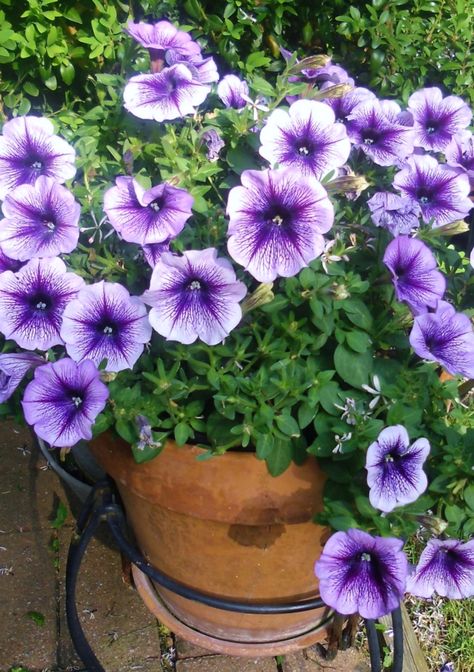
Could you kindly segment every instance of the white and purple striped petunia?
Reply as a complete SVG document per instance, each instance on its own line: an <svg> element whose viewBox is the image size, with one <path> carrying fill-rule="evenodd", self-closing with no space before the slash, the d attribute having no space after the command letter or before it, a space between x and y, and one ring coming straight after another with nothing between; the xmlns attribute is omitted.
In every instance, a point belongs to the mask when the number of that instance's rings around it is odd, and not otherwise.
<svg viewBox="0 0 474 672"><path fill-rule="evenodd" d="M323 252L325 241L322 234L330 230L334 219L334 209L323 186L312 176L299 174L290 169L260 171L248 170L243 172L241 178L242 185L232 188L228 196L227 211L229 218L228 237L228 250L232 258L241 265L260 282L272 282L277 276L288 277L295 275Z"/></svg>
<svg viewBox="0 0 474 672"><path fill-rule="evenodd" d="M472 117L472 113L468 105L459 97L451 95L443 98L442 91L436 87L422 89L412 94L408 101L408 109L414 120L414 145L429 151L444 151L454 135L468 127Z"/></svg>
<svg viewBox="0 0 474 672"><path fill-rule="evenodd" d="M405 236L398 236L391 241L385 250L383 261L392 273L397 300L406 302L414 314L427 312L428 308L434 308L438 300L442 299L446 288L446 281L444 276L438 269L436 260L430 249L423 241Z"/></svg>
<svg viewBox="0 0 474 672"><path fill-rule="evenodd" d="M334 110L336 121L346 124L351 114L358 105L368 100L375 100L376 98L375 94L369 90L362 87L357 87L342 96L333 98L327 98L322 100ZM326 83L320 88L323 91L333 85L332 83Z"/></svg>
<svg viewBox="0 0 474 672"><path fill-rule="evenodd" d="M150 266L154 268L164 252L170 252L170 242L171 241L167 240L162 243L156 243L144 245L142 249L145 259Z"/></svg>
<svg viewBox="0 0 474 672"><path fill-rule="evenodd" d="M177 236L183 228L186 222L192 214L191 209L194 199L187 191L170 185L166 183L155 186L147 190L131 177L116 177L116 185L104 193L104 209L112 225L120 234L124 240L142 245L157 243L162 243Z"/></svg>
<svg viewBox="0 0 474 672"><path fill-rule="evenodd" d="M261 146L259 150L260 155L274 165L291 168L305 175L313 175L320 180L325 174L344 165L349 156L351 145L344 125L335 121L335 115L332 109L324 103L310 100L298 100L290 106L288 112L279 109L272 112L260 134Z"/></svg>
<svg viewBox="0 0 474 672"><path fill-rule="evenodd" d="M389 192L376 192L372 198L367 201L373 223L377 226L387 229L394 236L410 233L411 230L419 227L419 219L421 215L421 210L419 204L411 198L405 197Z"/></svg>
<svg viewBox="0 0 474 672"><path fill-rule="evenodd" d="M32 259L16 273L6 271L0 275L0 330L6 338L14 340L19 346L28 350L40 349L46 350L63 342L60 333L62 317L65 307L77 294L84 285L84 280L74 273L68 272L63 261L57 258Z"/></svg>
<svg viewBox="0 0 474 672"><path fill-rule="evenodd" d="M398 607L404 594L408 569L407 558L402 550L403 541L393 538L373 537L369 534L357 529L350 529L346 532L335 532L325 544L322 555L315 565L315 573L319 581L320 594L325 603L341 614L348 615L358 613L364 618L375 619L387 614Z"/></svg>
<svg viewBox="0 0 474 672"><path fill-rule="evenodd" d="M369 488L369 498L373 507L385 512L389 512L398 507L414 502L427 488L427 477L423 470L423 465L430 451L430 445L427 439L421 437L411 445L407 430L401 425L386 427L381 431L376 441L369 446L366 457L367 481Z"/></svg>
<svg viewBox="0 0 474 672"><path fill-rule="evenodd" d="M132 20L128 22L125 29L127 33L141 45L150 50L166 52L170 50L174 54L181 56L199 55L201 50L198 44L193 41L190 34L178 29L168 21L163 20L151 24L143 22L134 23Z"/></svg>
<svg viewBox="0 0 474 672"><path fill-rule="evenodd" d="M409 337L410 344L417 355L426 360L437 362L453 375L459 374L474 380L474 331L469 317L462 313L456 312L454 307L445 301L438 301L435 312L425 313L415 317L413 327Z"/></svg>
<svg viewBox="0 0 474 672"><path fill-rule="evenodd" d="M73 178L76 172L75 164L75 151L65 140L54 134L54 127L50 120L46 118L31 116L25 116L13 119L4 124L2 134L0 138L0 199L4 198L10 191L23 184L34 184L37 178L42 175L53 178L57 183L63 183L67 180Z"/></svg>
<svg viewBox="0 0 474 672"><path fill-rule="evenodd" d="M191 73L194 80L203 84L209 84L217 82L219 80L219 76L216 64L212 57L208 57L204 58L200 55L188 55L184 56L172 51L167 51L165 57L167 65L170 66L181 64L186 66Z"/></svg>
<svg viewBox="0 0 474 672"><path fill-rule="evenodd" d="M240 79L235 75L230 74L223 77L220 81L217 87L217 94L223 103L228 108L240 109L244 108L247 102L243 96L249 97L249 88L246 81Z"/></svg>
<svg viewBox="0 0 474 672"><path fill-rule="evenodd" d="M403 195L412 199L419 204L423 219L427 224L433 220L433 227L438 227L466 217L474 206L469 197L470 188L468 176L457 169L438 163L435 158L427 155L413 155L408 159L404 168L395 174L393 184Z"/></svg>
<svg viewBox="0 0 474 672"><path fill-rule="evenodd" d="M460 168L467 173L470 181L471 190L474 189L474 136L470 131L465 131L454 136L444 150L447 164L456 168Z"/></svg>
<svg viewBox="0 0 474 672"><path fill-rule="evenodd" d="M239 304L246 294L246 286L237 279L229 260L218 258L216 249L209 248L201 251L193 250L185 251L181 257L165 252L154 268L149 289L143 296L144 301L152 307L149 316L150 323L157 332L169 340L174 340L186 344L193 343L198 338L209 345L215 345L220 342L235 328L242 318L242 311Z"/></svg>
<svg viewBox="0 0 474 672"><path fill-rule="evenodd" d="M454 539L431 539L422 553L414 572L407 579L407 592L422 598L431 598L435 592L439 595L451 599L462 599L474 596L474 539L465 543Z"/></svg>
<svg viewBox="0 0 474 672"><path fill-rule="evenodd" d="M143 351L145 343L150 340L152 331L148 320L146 307L139 297L130 296L126 288L118 283L101 281L93 285L85 286L64 310L61 336L65 343L68 354L74 361L90 360L98 366L106 358L106 370L116 372L133 367Z"/></svg>
<svg viewBox="0 0 474 672"><path fill-rule="evenodd" d="M59 447L71 447L81 439L88 440L92 438L92 427L98 414L104 409L108 396L108 388L100 379L100 373L95 365L90 361L84 361L79 364L67 358L36 368L34 378L26 387L22 403L25 420L34 427L35 434L52 445Z"/></svg>
<svg viewBox="0 0 474 672"><path fill-rule="evenodd" d="M8 400L29 370L45 363L45 361L41 356L34 353L14 353L8 353L0 354L0 404Z"/></svg>
<svg viewBox="0 0 474 672"><path fill-rule="evenodd" d="M5 218L0 221L0 243L5 253L10 257L22 261L26 261L36 257L53 257L63 253L68 253L76 248L79 237L80 206L69 191L50 177L40 176L33 185L29 184L20 185L12 192L6 195L2 207Z"/></svg>
<svg viewBox="0 0 474 672"><path fill-rule="evenodd" d="M356 147L360 149L375 163L382 166L388 166L397 165L413 152L413 142L412 129L407 126L394 122L392 118L387 116L381 103L378 99L366 99L354 108L347 120L347 131L350 139Z"/></svg>
<svg viewBox="0 0 474 672"><path fill-rule="evenodd" d="M203 102L210 91L210 87L202 84L194 78L189 68L182 64L177 64L156 73L136 75L129 80L124 89L124 106L130 112L141 119L152 119L159 122L183 117L188 114L194 114L197 106Z"/></svg>

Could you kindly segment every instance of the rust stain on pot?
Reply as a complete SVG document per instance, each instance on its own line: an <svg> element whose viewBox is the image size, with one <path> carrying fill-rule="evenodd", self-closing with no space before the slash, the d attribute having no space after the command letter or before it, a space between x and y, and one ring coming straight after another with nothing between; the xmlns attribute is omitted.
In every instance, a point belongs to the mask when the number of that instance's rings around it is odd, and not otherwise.
<svg viewBox="0 0 474 672"><path fill-rule="evenodd" d="M250 547L255 547L261 549L266 549L272 546L275 542L285 531L284 524L263 526L250 526L237 524L229 526L228 536L240 545Z"/></svg>

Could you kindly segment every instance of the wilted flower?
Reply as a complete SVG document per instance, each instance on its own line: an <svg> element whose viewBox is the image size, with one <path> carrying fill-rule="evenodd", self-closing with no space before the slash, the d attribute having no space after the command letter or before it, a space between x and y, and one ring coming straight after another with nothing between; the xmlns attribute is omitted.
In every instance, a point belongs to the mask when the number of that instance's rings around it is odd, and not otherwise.
<svg viewBox="0 0 474 672"><path fill-rule="evenodd" d="M389 243L384 254L383 261L392 273L397 300L406 302L414 314L427 311L428 307L435 307L438 300L443 297L446 287L445 275L438 271L436 259L428 246L420 240L406 236L398 236Z"/></svg>
<svg viewBox="0 0 474 672"><path fill-rule="evenodd" d="M228 250L233 259L243 266L260 282L271 282L278 276L291 277L323 252L325 243L322 234L328 231L333 224L334 210L325 190L314 177L295 174L291 169L259 171L247 170L241 174L242 186L234 187L229 193L227 211L230 220L228 231Z"/></svg>
<svg viewBox="0 0 474 672"><path fill-rule="evenodd" d="M29 370L44 363L44 359L40 356L34 353L6 353L0 355L0 404L8 400Z"/></svg>
<svg viewBox="0 0 474 672"><path fill-rule="evenodd" d="M225 145L225 143L220 135L217 130L212 128L205 131L202 135L202 139L207 146L208 150L206 156L211 161L216 161L219 157L220 152Z"/></svg>
<svg viewBox="0 0 474 672"><path fill-rule="evenodd" d="M202 103L210 91L210 87L202 84L194 78L189 68L182 64L178 64L156 73L136 75L129 80L124 89L124 106L129 112L142 119L153 119L157 121L171 120L195 113L195 107Z"/></svg>
<svg viewBox="0 0 474 672"><path fill-rule="evenodd" d="M126 241L146 245L154 243L162 243L178 235L191 215L191 209L194 199L187 191L165 183L146 190L137 181L130 177L116 177L116 186L109 189L104 195L104 209L112 225Z"/></svg>
<svg viewBox="0 0 474 672"><path fill-rule="evenodd" d="M460 98L456 96L448 96L444 98L440 89L436 87L422 89L412 94L408 101L408 109L414 117L414 145L429 151L442 151L446 148L453 136L467 127L471 121L472 113L468 105Z"/></svg>
<svg viewBox="0 0 474 672"><path fill-rule="evenodd" d="M149 421L146 417L142 415L138 415L136 418L136 423L138 427L139 431L139 442L135 444L136 450L155 449L162 447L162 443L154 439L152 429Z"/></svg>
<svg viewBox="0 0 474 672"><path fill-rule="evenodd" d="M388 230L394 236L410 233L413 228L418 228L421 211L419 204L412 199L388 192L376 192L372 198L367 201L373 223Z"/></svg>
<svg viewBox="0 0 474 672"><path fill-rule="evenodd" d="M319 588L321 596L325 603L340 613L346 615L358 613L364 618L375 619L390 612L398 607L404 593L408 566L406 556L402 550L403 544L402 540L391 538L373 537L365 532L355 529L351 529L346 532L336 532L325 545L322 555L315 565L315 573L319 580Z"/></svg>
<svg viewBox="0 0 474 672"><path fill-rule="evenodd" d="M346 127L350 140L372 160L377 164L383 166L397 165L413 151L412 133L411 129L400 124L393 123L385 114L380 103L377 99L368 99L356 106L348 118Z"/></svg>
<svg viewBox="0 0 474 672"><path fill-rule="evenodd" d="M69 303L64 312L61 336L65 343L69 356L76 361L91 360L98 366L105 358L107 361L106 370L114 372L133 367L142 352L145 344L150 340L152 331L148 320L145 306L140 298L131 296L121 284L101 281L93 285L86 286L78 293L77 298Z"/></svg>
<svg viewBox="0 0 474 672"><path fill-rule="evenodd" d="M443 540L437 539L431 539L422 553L414 573L407 578L407 591L416 596L426 598L432 597L435 592L440 596L452 599L462 599L474 596L474 539L465 543L452 539Z"/></svg>
<svg viewBox="0 0 474 672"><path fill-rule="evenodd" d="M247 290L244 284L237 280L231 265L226 259L217 257L217 252L213 247L202 251L190 250L185 252L180 257L167 253L163 254L154 269L150 284L150 289L144 293L143 300L152 307L149 316L150 323L157 332L169 340L174 340L187 344L192 343L198 338L209 345L214 345L222 341L241 320L242 312L239 301L244 298Z"/></svg>
<svg viewBox="0 0 474 672"><path fill-rule="evenodd" d="M49 119L32 116L16 117L3 125L3 135L0 139L0 199L18 186L24 184L33 184L40 175L51 177L60 184L74 177L76 170L74 165L75 159L75 151L65 140L54 134L54 127Z"/></svg>
<svg viewBox="0 0 474 672"><path fill-rule="evenodd" d="M226 75L220 81L217 88L217 94L226 107L238 109L242 109L246 104L246 100L241 96L243 94L248 97L249 93L249 88L246 81L240 80L236 75Z"/></svg>
<svg viewBox="0 0 474 672"><path fill-rule="evenodd" d="M82 439L87 440L92 439L92 427L97 416L104 409L108 395L108 388L99 380L99 371L91 361L75 362L67 357L54 363L45 364L36 369L34 378L26 388L22 403L25 419L31 425L38 436L53 446L70 447Z"/></svg>
<svg viewBox="0 0 474 672"><path fill-rule="evenodd" d="M63 312L68 302L74 298L85 282L78 275L68 272L63 261L58 258L47 258L43 259L33 259L16 273L6 271L0 275L0 330L6 337L15 340L18 345L28 350L40 349L45 350L62 343L60 330Z"/></svg>
<svg viewBox="0 0 474 672"><path fill-rule="evenodd" d="M79 228L80 206L68 190L50 177L39 176L34 185L28 184L20 185L11 193L6 195L2 208L5 218L0 221L0 242L5 253L10 257L24 261L37 257L53 257L61 253L69 253L76 247L79 236Z"/></svg>
<svg viewBox="0 0 474 672"><path fill-rule="evenodd" d="M272 164L278 164L283 167L292 168L304 175L313 175L318 179L328 172L343 165L348 159L351 146L344 125L335 122L334 112L324 103L307 100L299 100L291 105L288 112L279 109L272 112L260 134L261 146L258 152Z"/></svg>
<svg viewBox="0 0 474 672"><path fill-rule="evenodd" d="M469 316L456 312L453 306L444 301L438 301L436 311L431 313L425 313L415 317L414 324L409 339L412 347L416 354L424 359L437 362L453 375L460 374L468 378L474 378L474 334Z"/></svg>
<svg viewBox="0 0 474 672"><path fill-rule="evenodd" d="M414 200L419 204L424 221L428 223L433 219L433 226L437 227L466 217L473 205L469 198L470 187L468 177L457 170L438 163L435 158L427 155L414 155L406 161L406 166L395 175L393 184L405 196Z"/></svg>
<svg viewBox="0 0 474 672"><path fill-rule="evenodd" d="M370 445L367 452L366 467L368 472L367 481L370 489L369 498L373 507L385 512L390 512L395 508L415 501L427 488L427 478L423 470L423 465L430 451L430 445L426 438L420 438L411 445L406 429L401 424L384 428L379 435L376 441Z"/></svg>

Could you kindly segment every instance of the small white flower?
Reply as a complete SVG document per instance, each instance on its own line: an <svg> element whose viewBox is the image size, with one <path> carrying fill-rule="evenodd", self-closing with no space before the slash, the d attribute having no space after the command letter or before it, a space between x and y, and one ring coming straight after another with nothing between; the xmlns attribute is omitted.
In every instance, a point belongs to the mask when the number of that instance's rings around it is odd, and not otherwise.
<svg viewBox="0 0 474 672"><path fill-rule="evenodd" d="M337 433L335 436L336 440L336 445L334 449L331 451L334 453L342 453L343 451L343 443L349 441L352 437L352 432L347 432L349 433L345 433L341 436L340 437Z"/></svg>
<svg viewBox="0 0 474 672"><path fill-rule="evenodd" d="M323 268L326 274L328 273L328 264L332 262L344 260L345 261L349 260L348 256L344 254L340 255L331 254L331 250L338 241L338 235L334 239L327 242L325 246L324 250L320 258L321 258Z"/></svg>
<svg viewBox="0 0 474 672"><path fill-rule="evenodd" d="M374 409L379 402L382 397L380 380L378 376L374 374L372 380L373 388L365 384L361 386L364 390L373 395L375 397L370 401L369 406L370 410Z"/></svg>
<svg viewBox="0 0 474 672"><path fill-rule="evenodd" d="M346 421L347 424L352 425L356 425L357 422L356 417L357 410L356 405L356 401L352 398L347 398L344 406L334 404L335 407L343 411L341 419Z"/></svg>
<svg viewBox="0 0 474 672"><path fill-rule="evenodd" d="M254 121L258 121L258 111L267 112L269 111L269 107L263 104L265 101L262 97L257 97L254 102L250 97L243 93L240 93L241 97L247 102L247 105L251 107L253 111L253 115Z"/></svg>

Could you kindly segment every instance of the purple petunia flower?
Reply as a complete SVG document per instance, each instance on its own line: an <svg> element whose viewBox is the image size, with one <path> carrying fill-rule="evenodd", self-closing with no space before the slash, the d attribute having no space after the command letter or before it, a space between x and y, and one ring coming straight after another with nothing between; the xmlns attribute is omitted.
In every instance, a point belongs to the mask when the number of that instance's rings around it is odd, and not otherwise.
<svg viewBox="0 0 474 672"><path fill-rule="evenodd" d="M136 450L157 449L161 447L162 443L155 440L150 422L146 416L141 415L137 415L135 419L139 434L139 441L135 445Z"/></svg>
<svg viewBox="0 0 474 672"><path fill-rule="evenodd" d="M375 225L386 229L394 236L410 233L411 229L419 227L419 218L421 214L420 207L417 202L409 198L388 192L377 192L367 203L371 213L371 219Z"/></svg>
<svg viewBox="0 0 474 672"><path fill-rule="evenodd" d="M3 273L5 271L10 270L14 272L20 269L24 265L18 260L9 258L4 252L0 244L0 273Z"/></svg>
<svg viewBox="0 0 474 672"><path fill-rule="evenodd" d="M471 189L474 189L474 135L467 130L454 136L444 150L447 164L461 169L466 172L469 178Z"/></svg>
<svg viewBox="0 0 474 672"><path fill-rule="evenodd" d="M338 532L332 535L324 547L323 553L315 565L315 573L319 580L319 588L321 596L325 603L340 613L346 615L358 613L364 618L375 619L390 612L398 607L404 593L408 568L407 558L402 550L403 541L393 538L373 537L367 533L356 529L351 529L346 532Z"/></svg>
<svg viewBox="0 0 474 672"><path fill-rule="evenodd" d="M33 379L26 388L22 403L25 419L34 429L36 435L53 446L62 447L72 446L82 439L88 440L92 438L92 427L98 414L104 409L109 394L106 385L100 381L100 373L91 361L85 361L78 364L67 357L37 368Z"/></svg>
<svg viewBox="0 0 474 672"><path fill-rule="evenodd" d="M63 311L84 284L84 280L74 273L68 272L63 261L58 258L46 258L44 259L33 259L16 273L7 271L0 275L0 330L6 337L15 340L19 346L28 350L40 349L45 350L62 343L60 330Z"/></svg>
<svg viewBox="0 0 474 672"><path fill-rule="evenodd" d="M96 284L84 287L78 294L76 299L70 302L64 311L61 332L69 356L76 361L90 360L98 366L103 360L107 359L106 371L117 372L128 368L132 369L143 350L145 344L150 340L152 331L147 316L146 308L140 298L131 296L125 288L118 283L101 281Z"/></svg>
<svg viewBox="0 0 474 672"><path fill-rule="evenodd" d="M167 51L165 58L166 62L169 66L181 64L186 66L191 73L194 80L202 84L208 84L216 82L219 80L219 76L216 64L213 58L211 57L202 58L201 55L196 55L182 56L172 51Z"/></svg>
<svg viewBox="0 0 474 672"><path fill-rule="evenodd" d="M195 80L189 68L182 64L178 64L153 74L142 74L132 77L124 88L124 104L126 109L140 119L153 119L157 121L171 120L195 113L195 107L202 103L210 91L210 87L206 86Z"/></svg>
<svg viewBox="0 0 474 672"><path fill-rule="evenodd" d="M465 543L452 539L443 540L431 539L422 553L414 573L407 578L407 591L416 596L430 599L436 591L440 596L452 599L462 599L474 596L474 539Z"/></svg>
<svg viewBox="0 0 474 672"><path fill-rule="evenodd" d="M116 177L116 186L109 189L104 195L104 209L112 225L127 242L134 242L142 245L163 242L178 235L184 227L186 222L192 214L191 209L194 199L187 191L164 183L147 190L131 177Z"/></svg>
<svg viewBox="0 0 474 672"><path fill-rule="evenodd" d="M329 61L324 66L320 66L316 68L306 68L301 71L305 78L320 86L330 82L330 85L346 83L352 86L354 85L354 80L350 78L346 70L340 66Z"/></svg>
<svg viewBox="0 0 474 672"><path fill-rule="evenodd" d="M214 161L218 160L220 152L225 146L225 142L220 135L217 130L212 128L205 131L201 136L206 145L208 150L206 154L207 157L210 161Z"/></svg>
<svg viewBox="0 0 474 672"><path fill-rule="evenodd" d="M323 101L333 109L336 121L346 124L350 116L357 106L363 102L369 100L375 100L376 98L375 94L369 90L362 87L357 87L342 96L334 98L327 98ZM332 83L327 83L320 88L323 91L333 85Z"/></svg>
<svg viewBox="0 0 474 672"><path fill-rule="evenodd" d="M225 106L229 108L240 109L244 108L247 102L241 95L249 96L249 88L246 81L240 80L236 75L227 75L222 78L217 87L217 94Z"/></svg>
<svg viewBox="0 0 474 672"><path fill-rule="evenodd" d="M466 217L473 205L468 196L470 191L469 180L466 174L461 174L459 170L440 164L433 157L426 155L414 155L407 160L406 166L394 176L393 185L405 196L414 200L419 204L424 221L428 223L433 219L433 226L438 227Z"/></svg>
<svg viewBox="0 0 474 672"><path fill-rule="evenodd" d="M328 172L342 166L348 159L351 147L344 124L336 123L333 110L324 103L306 100L299 100L290 106L288 113L279 109L271 114L260 134L261 145L259 154L271 163L290 168L300 172L304 175L314 175L318 180Z"/></svg>
<svg viewBox="0 0 474 672"><path fill-rule="evenodd" d="M437 269L437 261L428 246L420 240L403 236L399 236L390 242L385 251L383 261L392 273L397 300L406 302L414 314L426 312L429 307L435 307L438 300L443 298L446 287L445 277Z"/></svg>
<svg viewBox="0 0 474 672"><path fill-rule="evenodd" d="M414 117L414 145L429 151L443 151L449 143L453 136L467 127L471 121L472 113L468 105L460 98L456 96L448 96L444 98L440 89L436 87L422 89L412 94L408 101L408 109Z"/></svg>
<svg viewBox="0 0 474 672"><path fill-rule="evenodd" d="M0 221L0 243L5 253L11 257L23 261L38 257L53 257L61 253L69 253L76 247L79 236L79 228L80 206L69 191L49 177L40 176L33 185L28 184L20 185L10 194L6 195L2 208L5 218Z"/></svg>
<svg viewBox="0 0 474 672"><path fill-rule="evenodd" d="M409 339L411 345L416 354L424 359L437 362L453 375L459 374L469 378L474 378L474 334L470 319L467 315L455 311L454 307L444 301L439 301L435 312L422 314L415 317L414 324Z"/></svg>
<svg viewBox="0 0 474 672"><path fill-rule="evenodd" d="M0 355L0 403L3 403L9 399L16 389L28 371L32 368L44 363L44 359L40 356L34 353L6 353Z"/></svg>
<svg viewBox="0 0 474 672"><path fill-rule="evenodd" d="M143 300L152 307L149 315L149 319L154 329L169 340L175 340L185 344L193 343L198 338L209 345L214 345L222 341L241 320L242 312L238 302L243 299L247 291L245 285L237 279L229 261L218 257L215 248L210 248L200 251L187 251L180 257L165 252L156 265L151 278L150 289L144 293Z"/></svg>
<svg viewBox="0 0 474 672"><path fill-rule="evenodd" d="M350 140L378 165L387 166L396 165L413 152L413 145L412 130L408 127L390 120L385 114L380 102L376 99L369 99L362 102L354 108L347 121L347 130Z"/></svg>
<svg viewBox="0 0 474 672"><path fill-rule="evenodd" d="M31 116L16 117L3 125L3 135L0 139L0 199L18 186L24 184L33 184L40 175L51 177L57 182L62 183L74 177L76 170L74 165L75 159L75 151L65 140L54 134L54 127L49 119Z"/></svg>
<svg viewBox="0 0 474 672"><path fill-rule="evenodd" d="M173 54L182 56L200 55L200 48L198 44L192 40L191 36L187 33L179 30L168 21L160 21L152 24L141 22L136 23L129 21L125 29L128 34L140 44L149 50L166 52L171 50Z"/></svg>
<svg viewBox="0 0 474 672"><path fill-rule="evenodd" d="M325 243L323 236L332 226L334 218L334 210L326 191L314 177L301 175L289 169L260 171L248 170L241 174L242 186L234 187L229 193L227 211L230 220L228 230L228 248L230 255L260 282L271 282L278 276L289 277L295 275L323 252Z"/></svg>
<svg viewBox="0 0 474 672"><path fill-rule="evenodd" d="M155 267L157 263L160 259L164 252L169 252L170 241L168 240L162 243L158 243L148 244L143 246L143 254L148 264L153 268Z"/></svg>
<svg viewBox="0 0 474 672"><path fill-rule="evenodd" d="M373 507L385 512L390 512L396 507L414 502L427 488L427 478L423 470L423 465L430 451L430 445L427 439L421 437L411 445L406 429L400 425L386 427L381 431L376 441L369 446L366 459L366 468L368 472L367 482L370 489L369 498Z"/></svg>

